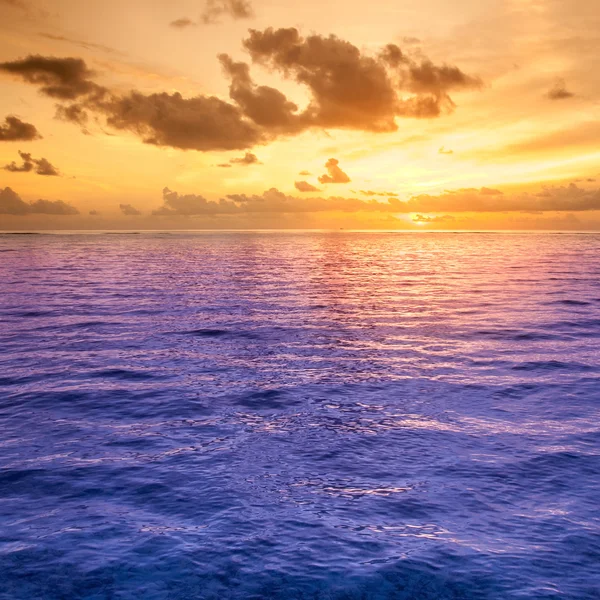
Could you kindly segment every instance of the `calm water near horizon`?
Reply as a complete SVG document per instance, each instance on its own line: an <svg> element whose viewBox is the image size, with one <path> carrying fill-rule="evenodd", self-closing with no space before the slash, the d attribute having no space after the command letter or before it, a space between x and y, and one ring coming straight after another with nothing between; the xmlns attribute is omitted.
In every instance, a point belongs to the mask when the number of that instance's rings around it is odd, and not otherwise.
<svg viewBox="0 0 600 600"><path fill-rule="evenodd" d="M0 599L5 600L170 600L195 599L410 600L599 599L600 584L600 234L502 233L192 232L122 234L0 235Z"/></svg>

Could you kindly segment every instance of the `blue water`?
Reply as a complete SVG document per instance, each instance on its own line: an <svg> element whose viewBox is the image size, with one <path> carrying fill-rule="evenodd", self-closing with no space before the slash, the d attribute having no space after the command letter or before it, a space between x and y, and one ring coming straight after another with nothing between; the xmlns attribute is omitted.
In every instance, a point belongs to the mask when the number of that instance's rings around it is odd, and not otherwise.
<svg viewBox="0 0 600 600"><path fill-rule="evenodd" d="M600 234L308 233L244 233L0 235L0 598L13 600L238 599L598 599L600 588Z"/></svg>

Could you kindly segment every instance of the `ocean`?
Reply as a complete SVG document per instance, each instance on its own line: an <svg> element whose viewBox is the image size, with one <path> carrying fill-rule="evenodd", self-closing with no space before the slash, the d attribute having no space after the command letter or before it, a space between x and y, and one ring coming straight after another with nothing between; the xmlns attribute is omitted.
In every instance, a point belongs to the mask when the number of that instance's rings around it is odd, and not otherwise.
<svg viewBox="0 0 600 600"><path fill-rule="evenodd" d="M300 599L304 600L599 599L600 586L600 235L573 233L199 232L119 234L93 233L0 236L0 599L11 600Z"/></svg>

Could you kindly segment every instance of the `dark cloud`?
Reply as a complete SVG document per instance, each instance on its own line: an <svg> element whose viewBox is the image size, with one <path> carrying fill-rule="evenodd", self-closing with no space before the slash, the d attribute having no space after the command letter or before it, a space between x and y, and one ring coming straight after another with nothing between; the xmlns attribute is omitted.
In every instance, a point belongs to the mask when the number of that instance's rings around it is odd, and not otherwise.
<svg viewBox="0 0 600 600"><path fill-rule="evenodd" d="M263 164L256 155L250 152L246 152L244 156L238 158L234 158L230 159L228 163L222 163L217 165L218 167L225 168L230 168L234 165L241 165L245 166L254 165L259 165Z"/></svg>
<svg viewBox="0 0 600 600"><path fill-rule="evenodd" d="M62 215L76 215L80 213L76 208L60 200L53 201L40 199L30 203L23 201L18 194L8 187L0 191L0 214L22 215L33 214Z"/></svg>
<svg viewBox="0 0 600 600"><path fill-rule="evenodd" d="M438 150L438 154L447 155L451 155L454 153L452 149L447 149L443 146L441 146Z"/></svg>
<svg viewBox="0 0 600 600"><path fill-rule="evenodd" d="M238 164L247 165L258 164L262 164L255 154L248 152L246 152L244 156L240 158L234 158L230 160L230 164Z"/></svg>
<svg viewBox="0 0 600 600"><path fill-rule="evenodd" d="M318 177L319 182L323 184L338 183L347 183L351 181L348 175L338 166L340 162L336 159L332 158L327 161L325 166L329 174L324 174Z"/></svg>
<svg viewBox="0 0 600 600"><path fill-rule="evenodd" d="M235 20L254 18L254 12L251 3L247 0L206 0L205 5L200 17L202 23L209 25L218 23L222 17L227 16Z"/></svg>
<svg viewBox="0 0 600 600"><path fill-rule="evenodd" d="M296 181L294 185L297 190L301 192L312 192L319 191L319 189L306 181Z"/></svg>
<svg viewBox="0 0 600 600"><path fill-rule="evenodd" d="M307 126L306 121L297 112L299 106L288 100L285 95L277 89L267 86L258 86L251 80L249 67L246 63L233 61L227 54L220 54L219 59L225 72L231 78L231 84L229 90L231 99L235 101L241 109L246 117L250 118L255 124L267 130L270 136L285 134L297 133Z"/></svg>
<svg viewBox="0 0 600 600"><path fill-rule="evenodd" d="M434 216L430 216L418 214L411 220L416 223L441 223L455 220L455 217L450 215Z"/></svg>
<svg viewBox="0 0 600 600"><path fill-rule="evenodd" d="M117 129L130 131L141 137L145 143L150 144L203 151L244 149L253 146L262 141L262 134L258 128L244 119L239 108L213 96L202 96L186 99L179 94L160 93L147 95L132 91L129 95L120 97L115 96L99 101L93 101L86 106L104 114L108 125Z"/></svg>
<svg viewBox="0 0 600 600"><path fill-rule="evenodd" d="M227 55L220 55L219 59L230 81L230 103L214 96L198 95L187 99L178 93L161 93L145 94L135 90L125 93L112 91L93 81L94 73L82 59L33 56L0 64L0 71L11 74L39 87L43 94L59 100L56 118L75 123L84 129L92 114L103 117L109 127L131 132L149 144L202 151L249 149L282 136L295 135L312 128L344 128L381 132L397 130L396 118L401 116L422 117L438 116L445 108L452 111L454 104L448 95L449 90L478 87L480 81L451 66L436 66L424 59L419 62L407 57L397 46L389 45L377 56L367 56L352 44L334 36L324 37L316 35L302 37L295 28L259 31L251 30L244 44L254 62L261 63L307 87L310 94L309 104L302 110L275 87L256 85L251 76L249 64L236 62ZM243 17L246 3L229 0L213 5L228 7L229 14Z"/></svg>
<svg viewBox="0 0 600 600"><path fill-rule="evenodd" d="M97 216L101 214L96 210L90 210L89 213L90 216Z"/></svg>
<svg viewBox="0 0 600 600"><path fill-rule="evenodd" d="M120 204L119 207L121 211L124 215L131 216L135 216L143 214L140 211L130 204Z"/></svg>
<svg viewBox="0 0 600 600"><path fill-rule="evenodd" d="M0 141L30 141L42 138L35 126L31 124L23 122L18 118L14 116L7 116L5 119L5 124L0 126Z"/></svg>
<svg viewBox="0 0 600 600"><path fill-rule="evenodd" d="M46 176L58 176L61 174L46 158L34 159L31 154L19 151L19 154L23 162L19 166L14 160L12 163L5 165L4 169L10 172L30 172L34 171L36 174Z"/></svg>
<svg viewBox="0 0 600 600"><path fill-rule="evenodd" d="M178 29L182 29L190 27L196 26L195 22L188 18L180 18L175 20L170 23L170 26Z"/></svg>
<svg viewBox="0 0 600 600"><path fill-rule="evenodd" d="M549 99L554 100L560 100L572 98L575 94L567 90L566 85L564 80L559 79L551 89L546 94Z"/></svg>
<svg viewBox="0 0 600 600"><path fill-rule="evenodd" d="M276 70L308 87L311 94L311 100L306 110L298 117L305 126L318 126L328 128L348 128L380 132L397 130L396 117L405 116L430 118L453 110L455 105L449 95L449 91L481 87L481 80L464 73L456 67L447 65L437 66L427 59L416 60L405 55L397 45L389 44L375 57L363 54L356 46L333 35L327 37L316 35L302 37L296 28L278 29L269 28L263 31L253 30L243 44L254 61Z"/></svg>
<svg viewBox="0 0 600 600"><path fill-rule="evenodd" d="M74 123L82 127L87 134L85 127L89 121L89 116L82 105L74 103L70 105L58 105L56 111L56 118L63 121Z"/></svg>
<svg viewBox="0 0 600 600"><path fill-rule="evenodd" d="M106 91L89 79L95 73L88 69L84 61L77 58L56 58L31 55L24 59L8 62L0 63L0 70L20 77L27 82L40 86L40 91L45 95L62 100L73 100L79 97L93 93L102 93Z"/></svg>

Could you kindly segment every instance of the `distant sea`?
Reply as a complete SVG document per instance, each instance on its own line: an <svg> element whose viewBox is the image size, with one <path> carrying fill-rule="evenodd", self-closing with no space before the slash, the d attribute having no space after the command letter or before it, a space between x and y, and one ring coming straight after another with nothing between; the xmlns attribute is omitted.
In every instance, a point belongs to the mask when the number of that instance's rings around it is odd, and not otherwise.
<svg viewBox="0 0 600 600"><path fill-rule="evenodd" d="M600 599L600 235L565 233L368 233L340 232L243 232L35 235L0 235L0 599L9 600L301 599L305 600Z"/></svg>

